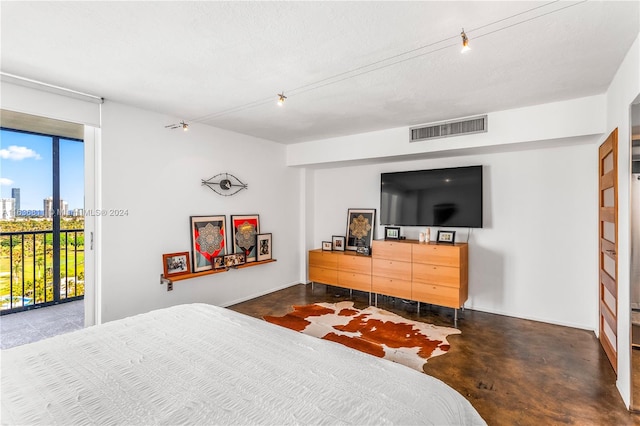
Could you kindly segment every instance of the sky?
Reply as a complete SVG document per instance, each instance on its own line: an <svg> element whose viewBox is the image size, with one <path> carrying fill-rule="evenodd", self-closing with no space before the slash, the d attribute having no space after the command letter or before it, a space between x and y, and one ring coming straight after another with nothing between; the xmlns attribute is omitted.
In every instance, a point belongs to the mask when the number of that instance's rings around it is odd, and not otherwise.
<svg viewBox="0 0 640 426"><path fill-rule="evenodd" d="M11 188L20 188L20 210L44 210L43 200L53 195L52 160L52 137L17 132L1 129L0 134L0 198L11 198ZM68 203L69 210L84 207L84 146L82 142L64 139L60 139L60 186L61 198Z"/></svg>

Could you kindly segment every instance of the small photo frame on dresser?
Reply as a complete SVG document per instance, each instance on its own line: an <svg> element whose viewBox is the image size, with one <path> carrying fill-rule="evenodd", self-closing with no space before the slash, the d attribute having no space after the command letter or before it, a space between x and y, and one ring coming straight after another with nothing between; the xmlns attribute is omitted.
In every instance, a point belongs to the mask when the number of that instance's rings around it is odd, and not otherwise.
<svg viewBox="0 0 640 426"><path fill-rule="evenodd" d="M385 235L384 239L387 240L398 240L400 237L400 227L385 227Z"/></svg>
<svg viewBox="0 0 640 426"><path fill-rule="evenodd" d="M332 236L332 250L335 251L345 251L345 247L346 237L344 236Z"/></svg>
<svg viewBox="0 0 640 426"><path fill-rule="evenodd" d="M330 241L323 241L322 244L322 250L325 251L332 251L332 242Z"/></svg>
<svg viewBox="0 0 640 426"><path fill-rule="evenodd" d="M456 231L444 231L438 230L436 243L441 244L454 244L455 242L455 235Z"/></svg>

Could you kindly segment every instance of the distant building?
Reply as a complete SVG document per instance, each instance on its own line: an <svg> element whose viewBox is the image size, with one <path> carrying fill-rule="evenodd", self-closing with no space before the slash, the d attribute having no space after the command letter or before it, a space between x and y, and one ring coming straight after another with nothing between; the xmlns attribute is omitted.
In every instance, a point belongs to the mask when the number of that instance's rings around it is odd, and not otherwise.
<svg viewBox="0 0 640 426"><path fill-rule="evenodd" d="M12 188L11 191L11 197L15 200L14 205L14 216L18 216L21 208L20 199L20 188Z"/></svg>
<svg viewBox="0 0 640 426"><path fill-rule="evenodd" d="M15 217L15 199L11 198L2 198L0 201L0 217L3 219L11 219Z"/></svg>
<svg viewBox="0 0 640 426"><path fill-rule="evenodd" d="M43 200L44 214L44 218L52 218L54 213L53 201L53 197L48 197ZM59 207L57 212L59 216L68 216L68 203L61 199Z"/></svg>

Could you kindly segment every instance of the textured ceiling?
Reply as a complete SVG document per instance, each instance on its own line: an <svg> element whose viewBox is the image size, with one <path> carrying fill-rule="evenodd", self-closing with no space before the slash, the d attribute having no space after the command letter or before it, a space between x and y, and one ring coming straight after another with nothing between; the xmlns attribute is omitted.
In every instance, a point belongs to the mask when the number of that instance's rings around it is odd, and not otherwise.
<svg viewBox="0 0 640 426"><path fill-rule="evenodd" d="M177 121L198 122L283 143L292 143L438 121L483 113L604 93L640 29L640 2L483 2L13 2L1 1L1 71L84 92L169 115ZM460 28L467 30L472 51L460 54ZM276 106L276 94L282 91L289 97L284 107Z"/></svg>

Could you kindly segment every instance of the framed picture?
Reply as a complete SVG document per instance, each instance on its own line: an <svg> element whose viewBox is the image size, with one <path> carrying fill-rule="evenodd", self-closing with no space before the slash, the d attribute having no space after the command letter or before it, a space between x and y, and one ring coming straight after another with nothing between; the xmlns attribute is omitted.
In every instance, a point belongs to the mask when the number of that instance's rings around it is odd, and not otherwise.
<svg viewBox="0 0 640 426"><path fill-rule="evenodd" d="M233 247L233 253L245 253L245 262L252 262L256 260L256 243L256 236L260 233L259 220L259 215L231 215L232 243L229 245Z"/></svg>
<svg viewBox="0 0 640 426"><path fill-rule="evenodd" d="M332 251L332 242L330 241L323 241L322 244L322 250L325 251Z"/></svg>
<svg viewBox="0 0 640 426"><path fill-rule="evenodd" d="M345 249L345 240L346 240L344 236L333 236L332 239L332 250L335 251L344 251Z"/></svg>
<svg viewBox="0 0 640 426"><path fill-rule="evenodd" d="M225 226L226 220L226 215L219 215L217 216L190 216L193 270L195 272L199 272L213 269L213 259L218 256L225 255L227 252L225 244L226 236Z"/></svg>
<svg viewBox="0 0 640 426"><path fill-rule="evenodd" d="M256 261L263 261L272 259L272 233L267 233L265 234L258 234L256 238L257 238L257 250Z"/></svg>
<svg viewBox="0 0 640 426"><path fill-rule="evenodd" d="M216 270L222 269L226 269L226 267L224 259L224 255L222 256L218 256L214 258L213 269Z"/></svg>
<svg viewBox="0 0 640 426"><path fill-rule="evenodd" d="M231 268L236 266L241 265L246 263L245 259L245 254L243 253L236 253L232 254L229 254L224 256L224 263L226 268Z"/></svg>
<svg viewBox="0 0 640 426"><path fill-rule="evenodd" d="M371 247L373 239L375 216L376 209L348 209L348 214L346 246L346 250L350 250L355 251L359 247Z"/></svg>
<svg viewBox="0 0 640 426"><path fill-rule="evenodd" d="M444 231L438 230L437 237L437 243L455 244L455 232L457 231Z"/></svg>
<svg viewBox="0 0 640 426"><path fill-rule="evenodd" d="M186 274L190 273L190 269L189 252L181 252L177 253L163 254L163 260L164 276L168 278L169 277Z"/></svg>
<svg viewBox="0 0 640 426"><path fill-rule="evenodd" d="M387 240L395 240L399 239L400 235L400 227L385 227L385 235L384 239Z"/></svg>

